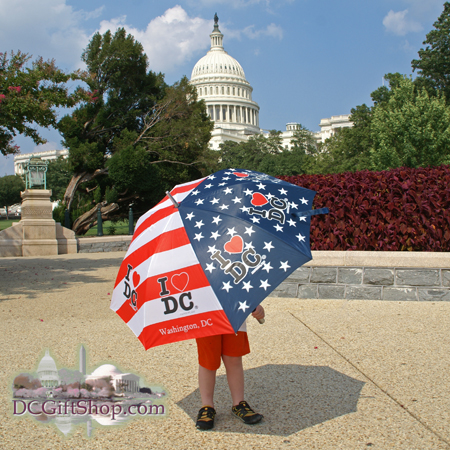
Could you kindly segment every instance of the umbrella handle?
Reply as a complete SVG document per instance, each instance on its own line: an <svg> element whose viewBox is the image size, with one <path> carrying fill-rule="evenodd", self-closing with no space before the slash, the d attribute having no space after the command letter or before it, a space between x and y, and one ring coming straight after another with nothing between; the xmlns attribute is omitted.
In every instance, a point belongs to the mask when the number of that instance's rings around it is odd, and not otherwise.
<svg viewBox="0 0 450 450"><path fill-rule="evenodd" d="M257 319L260 324L264 324L265 323L265 319L263 318L261 319ZM256 308L252 311L254 312L256 309Z"/></svg>

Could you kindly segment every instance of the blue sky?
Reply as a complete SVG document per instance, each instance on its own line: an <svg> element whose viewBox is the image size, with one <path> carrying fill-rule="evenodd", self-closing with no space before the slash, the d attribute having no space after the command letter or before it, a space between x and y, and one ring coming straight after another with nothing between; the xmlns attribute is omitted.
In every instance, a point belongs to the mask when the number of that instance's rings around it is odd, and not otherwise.
<svg viewBox="0 0 450 450"><path fill-rule="evenodd" d="M313 131L318 131L320 119L350 112L351 108L363 103L370 104L370 93L382 84L383 75L390 72L411 73L411 62L443 9L443 0L183 0L176 1L134 0L121 1L117 0L0 0L0 51L20 50L46 59L54 58L59 67L68 71L83 67L79 57L93 34L123 26L141 42L148 56L151 70L164 72L169 85L185 75L190 77L193 66L209 49L214 13L218 13L220 29L224 35L224 49L240 62L253 89L253 98L260 106L260 127L267 129L284 130L287 122L299 122ZM56 131L43 129L42 133L50 142L37 148L29 138L18 137L16 141L23 153L60 148L61 137ZM0 156L0 176L13 173L13 157Z"/></svg>

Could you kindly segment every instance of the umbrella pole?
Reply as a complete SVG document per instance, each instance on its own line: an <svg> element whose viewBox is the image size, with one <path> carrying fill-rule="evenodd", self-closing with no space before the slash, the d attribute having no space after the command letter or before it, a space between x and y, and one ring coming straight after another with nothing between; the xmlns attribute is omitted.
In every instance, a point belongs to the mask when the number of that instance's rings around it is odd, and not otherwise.
<svg viewBox="0 0 450 450"><path fill-rule="evenodd" d="M166 191L166 193L176 208L180 207L179 206L178 202L176 201L170 193L169 191Z"/></svg>

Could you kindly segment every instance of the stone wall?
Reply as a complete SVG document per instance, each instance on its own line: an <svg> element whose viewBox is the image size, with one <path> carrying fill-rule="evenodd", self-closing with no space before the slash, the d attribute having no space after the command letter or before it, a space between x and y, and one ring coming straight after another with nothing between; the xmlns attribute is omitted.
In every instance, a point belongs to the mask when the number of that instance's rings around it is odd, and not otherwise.
<svg viewBox="0 0 450 450"><path fill-rule="evenodd" d="M87 253L110 252L123 251L125 252L128 248L132 238L132 236L119 235L121 236L85 237L87 238L77 238L78 244L78 253Z"/></svg>
<svg viewBox="0 0 450 450"><path fill-rule="evenodd" d="M450 269L434 268L397 268L387 267L383 268L363 267L311 267L303 266L295 271L270 295L276 297L331 299L362 299L400 301L450 301Z"/></svg>

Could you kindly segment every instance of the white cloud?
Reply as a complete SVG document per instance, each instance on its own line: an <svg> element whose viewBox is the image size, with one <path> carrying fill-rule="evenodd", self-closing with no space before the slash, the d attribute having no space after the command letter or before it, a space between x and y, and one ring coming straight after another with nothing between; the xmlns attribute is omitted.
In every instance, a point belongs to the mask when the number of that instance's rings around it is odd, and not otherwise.
<svg viewBox="0 0 450 450"><path fill-rule="evenodd" d="M383 20L383 24L387 31L391 32L398 35L403 36L411 32L418 32L423 30L422 24L416 20L408 16L408 9L396 12L390 10Z"/></svg>
<svg viewBox="0 0 450 450"><path fill-rule="evenodd" d="M178 5L165 11L163 15L156 17L150 22L145 30L141 30L126 24L126 15L109 21L101 21L99 32L103 33L110 29L113 33L118 27L123 27L142 44L149 60L151 70L158 72L169 72L175 68L189 61L198 51L206 49L209 44L209 35L211 31L211 20L207 20L197 17L190 17L182 7Z"/></svg>
<svg viewBox="0 0 450 450"><path fill-rule="evenodd" d="M60 67L71 70L81 65L81 54L88 41L88 36L83 27L86 21L101 14L102 7L92 12L78 11L66 4L66 0L0 0L0 51L20 50L24 52L32 54L34 58L41 55L45 59L54 58Z"/></svg>
<svg viewBox="0 0 450 450"><path fill-rule="evenodd" d="M251 39L257 39L262 36L266 36L273 37L277 38L281 40L283 37L283 29L279 26L273 23L272 23L265 28L266 29L255 30L255 26L251 25L242 30L242 33Z"/></svg>

